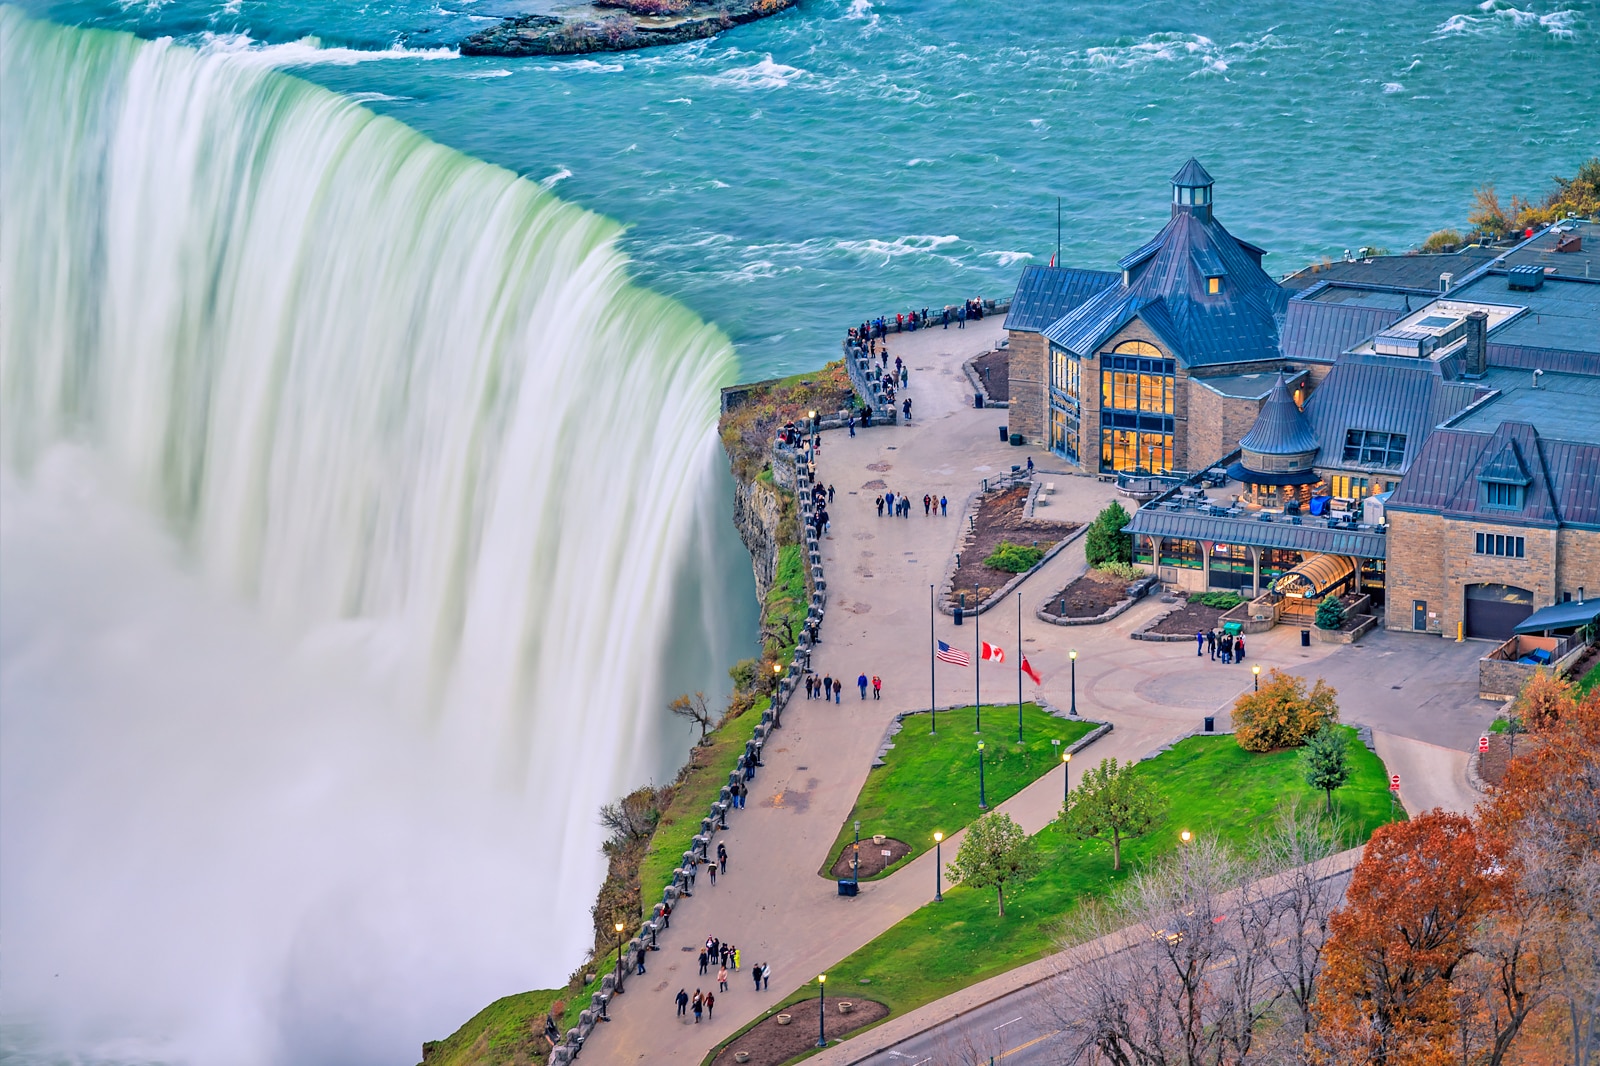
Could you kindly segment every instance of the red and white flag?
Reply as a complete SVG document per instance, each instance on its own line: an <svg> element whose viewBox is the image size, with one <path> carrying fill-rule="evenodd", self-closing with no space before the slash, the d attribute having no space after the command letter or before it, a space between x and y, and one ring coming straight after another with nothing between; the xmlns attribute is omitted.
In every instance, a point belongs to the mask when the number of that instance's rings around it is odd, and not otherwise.
<svg viewBox="0 0 1600 1066"><path fill-rule="evenodd" d="M1031 665L1024 654L1021 659L1020 666L1020 670L1030 678L1036 684L1042 684L1042 678L1038 673Z"/></svg>
<svg viewBox="0 0 1600 1066"><path fill-rule="evenodd" d="M1005 652L1001 647L989 644L988 642L981 642L981 658L986 661L1003 662L1005 659Z"/></svg>

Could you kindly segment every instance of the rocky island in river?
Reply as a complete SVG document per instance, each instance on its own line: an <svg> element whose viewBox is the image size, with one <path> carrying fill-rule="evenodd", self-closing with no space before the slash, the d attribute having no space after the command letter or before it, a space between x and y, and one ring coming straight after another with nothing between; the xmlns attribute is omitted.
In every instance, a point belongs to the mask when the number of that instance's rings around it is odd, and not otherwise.
<svg viewBox="0 0 1600 1066"><path fill-rule="evenodd" d="M578 54L607 51L621 51L678 43L713 36L733 26L770 16L794 5L794 0L600 0L550 14L529 14L509 18L495 26L470 35L459 46L462 55L527 56Z"/></svg>

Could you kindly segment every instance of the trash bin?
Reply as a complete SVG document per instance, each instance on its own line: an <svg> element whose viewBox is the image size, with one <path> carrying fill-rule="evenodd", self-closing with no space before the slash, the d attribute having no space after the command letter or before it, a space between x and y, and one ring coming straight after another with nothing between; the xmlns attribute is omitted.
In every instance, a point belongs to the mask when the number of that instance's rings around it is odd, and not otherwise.
<svg viewBox="0 0 1600 1066"><path fill-rule="evenodd" d="M837 892L840 897L855 897L858 893L858 883L851 879L840 879L837 883Z"/></svg>
<svg viewBox="0 0 1600 1066"><path fill-rule="evenodd" d="M1012 446L1022 446L1025 442L1024 436L1019 433L1011 433L1009 439Z"/></svg>
<svg viewBox="0 0 1600 1066"><path fill-rule="evenodd" d="M964 611L962 607L958 605L954 608L953 613L954 625L959 627L963 625L963 619Z"/></svg>
<svg viewBox="0 0 1600 1066"><path fill-rule="evenodd" d="M974 392L974 407L978 409L984 408L984 395L980 392Z"/></svg>
<svg viewBox="0 0 1600 1066"><path fill-rule="evenodd" d="M1007 426L998 426L1000 441L1004 444L1008 439L1009 435Z"/></svg>
<svg viewBox="0 0 1600 1066"><path fill-rule="evenodd" d="M1300 643L1302 647L1309 647L1311 642L1311 634L1309 628L1302 628L1300 632Z"/></svg>
<svg viewBox="0 0 1600 1066"><path fill-rule="evenodd" d="M1215 732L1214 716L1206 716L1204 719L1204 732L1208 734Z"/></svg>

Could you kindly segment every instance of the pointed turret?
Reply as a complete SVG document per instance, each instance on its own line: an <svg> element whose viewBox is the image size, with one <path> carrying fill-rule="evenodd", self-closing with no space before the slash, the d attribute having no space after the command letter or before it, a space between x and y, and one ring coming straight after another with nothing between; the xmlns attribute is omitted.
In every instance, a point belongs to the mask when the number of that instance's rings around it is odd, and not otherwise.
<svg viewBox="0 0 1600 1066"><path fill-rule="evenodd" d="M1309 460L1319 448L1318 438L1296 402L1281 371L1250 431L1240 441L1241 450L1263 457L1286 458L1304 456ZM1252 465L1247 461L1245 465L1248 469Z"/></svg>
<svg viewBox="0 0 1600 1066"><path fill-rule="evenodd" d="M1181 211L1191 212L1207 222L1211 216L1213 179L1197 159L1191 157L1171 179L1173 187L1173 205L1172 210L1175 215Z"/></svg>

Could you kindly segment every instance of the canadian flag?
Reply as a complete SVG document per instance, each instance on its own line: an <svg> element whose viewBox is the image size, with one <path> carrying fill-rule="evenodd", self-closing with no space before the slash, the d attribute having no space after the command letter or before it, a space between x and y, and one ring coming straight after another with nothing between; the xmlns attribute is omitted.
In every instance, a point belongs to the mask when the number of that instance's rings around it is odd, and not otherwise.
<svg viewBox="0 0 1600 1066"><path fill-rule="evenodd" d="M981 658L987 661L1004 662L1005 658L1005 654L1004 649L998 646L992 645L987 642L981 642Z"/></svg>
<svg viewBox="0 0 1600 1066"><path fill-rule="evenodd" d="M1042 678L1038 673L1031 665L1024 654L1021 659L1020 666L1020 670L1033 680L1034 684L1042 684Z"/></svg>

